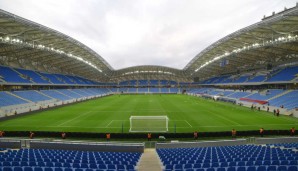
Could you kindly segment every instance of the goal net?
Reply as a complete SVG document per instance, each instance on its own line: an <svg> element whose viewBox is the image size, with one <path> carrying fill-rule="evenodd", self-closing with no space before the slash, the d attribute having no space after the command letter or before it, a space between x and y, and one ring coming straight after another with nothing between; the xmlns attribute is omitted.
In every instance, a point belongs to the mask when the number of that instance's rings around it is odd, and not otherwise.
<svg viewBox="0 0 298 171"><path fill-rule="evenodd" d="M130 119L130 132L167 132L168 130L168 122L169 120L167 116L131 116Z"/></svg>

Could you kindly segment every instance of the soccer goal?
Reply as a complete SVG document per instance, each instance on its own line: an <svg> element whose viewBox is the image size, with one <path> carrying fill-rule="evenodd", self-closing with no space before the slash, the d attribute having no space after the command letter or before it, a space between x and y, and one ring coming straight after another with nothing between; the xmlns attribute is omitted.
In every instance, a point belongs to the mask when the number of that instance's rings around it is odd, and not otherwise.
<svg viewBox="0 0 298 171"><path fill-rule="evenodd" d="M131 116L130 119L130 128L129 132L167 132L168 130L168 124L169 118L166 116Z"/></svg>

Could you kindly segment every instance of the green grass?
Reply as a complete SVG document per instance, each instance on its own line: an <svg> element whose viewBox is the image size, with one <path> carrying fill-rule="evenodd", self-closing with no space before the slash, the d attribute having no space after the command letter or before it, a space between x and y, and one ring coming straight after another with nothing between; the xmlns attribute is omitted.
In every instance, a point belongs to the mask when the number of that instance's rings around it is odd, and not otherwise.
<svg viewBox="0 0 298 171"><path fill-rule="evenodd" d="M253 111L248 108L222 102L216 102L195 97L183 95L114 95L107 97L101 98L63 107L41 112L35 114L23 116L13 119L0 122L0 129L8 131L45 131L88 132L110 132L114 133L122 131L122 123L125 132L129 132L129 117L132 115L166 115L170 118L169 125L169 132L174 132L176 124L176 132L189 132L198 131L202 132L223 131L229 131L234 128L239 131L242 130L258 130L261 126L266 130L288 130L292 127L298 127L298 119L285 116L275 117L272 113Z"/></svg>

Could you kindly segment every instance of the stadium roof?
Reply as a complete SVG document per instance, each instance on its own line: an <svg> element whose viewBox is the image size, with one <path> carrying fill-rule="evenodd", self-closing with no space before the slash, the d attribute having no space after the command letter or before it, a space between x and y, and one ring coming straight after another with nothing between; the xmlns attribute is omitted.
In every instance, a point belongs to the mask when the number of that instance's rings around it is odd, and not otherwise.
<svg viewBox="0 0 298 171"><path fill-rule="evenodd" d="M214 75L219 75L227 73L234 73L238 71L266 67L267 64L278 65L291 62L297 62L298 60L298 4L297 6L290 9L286 9L281 12L276 14L274 13L269 17L264 16L263 20L252 25L239 30L217 41L205 49L189 62L184 69L191 77L205 78Z"/></svg>
<svg viewBox="0 0 298 171"><path fill-rule="evenodd" d="M298 35L298 6L297 6L265 18L260 22L239 30L217 41L205 49L189 62L183 70L160 66L151 66L153 65L130 67L119 70L115 70L98 54L83 44L66 35L54 30L22 18L13 14L0 10L0 64L16 66L44 71L64 73L77 75L99 81L118 81L130 79L170 79L183 82L192 80L197 77L204 79L214 75L218 75L228 73L234 73L239 71L265 67L267 64L278 65L285 63L293 62L298 62L298 51L297 47Z"/></svg>

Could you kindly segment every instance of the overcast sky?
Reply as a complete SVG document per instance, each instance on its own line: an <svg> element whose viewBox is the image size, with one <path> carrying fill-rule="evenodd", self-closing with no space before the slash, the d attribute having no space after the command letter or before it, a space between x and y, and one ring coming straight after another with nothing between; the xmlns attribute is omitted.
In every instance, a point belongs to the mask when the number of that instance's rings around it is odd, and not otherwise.
<svg viewBox="0 0 298 171"><path fill-rule="evenodd" d="M273 11L279 12L286 7L290 8L296 5L297 0L198 0L0 0L0 8L7 11L59 31L72 37L90 47L100 55L115 69L119 69L132 66L141 65L159 65L182 69L193 58L202 50L224 36L237 30L260 21L265 16L271 15Z"/></svg>

